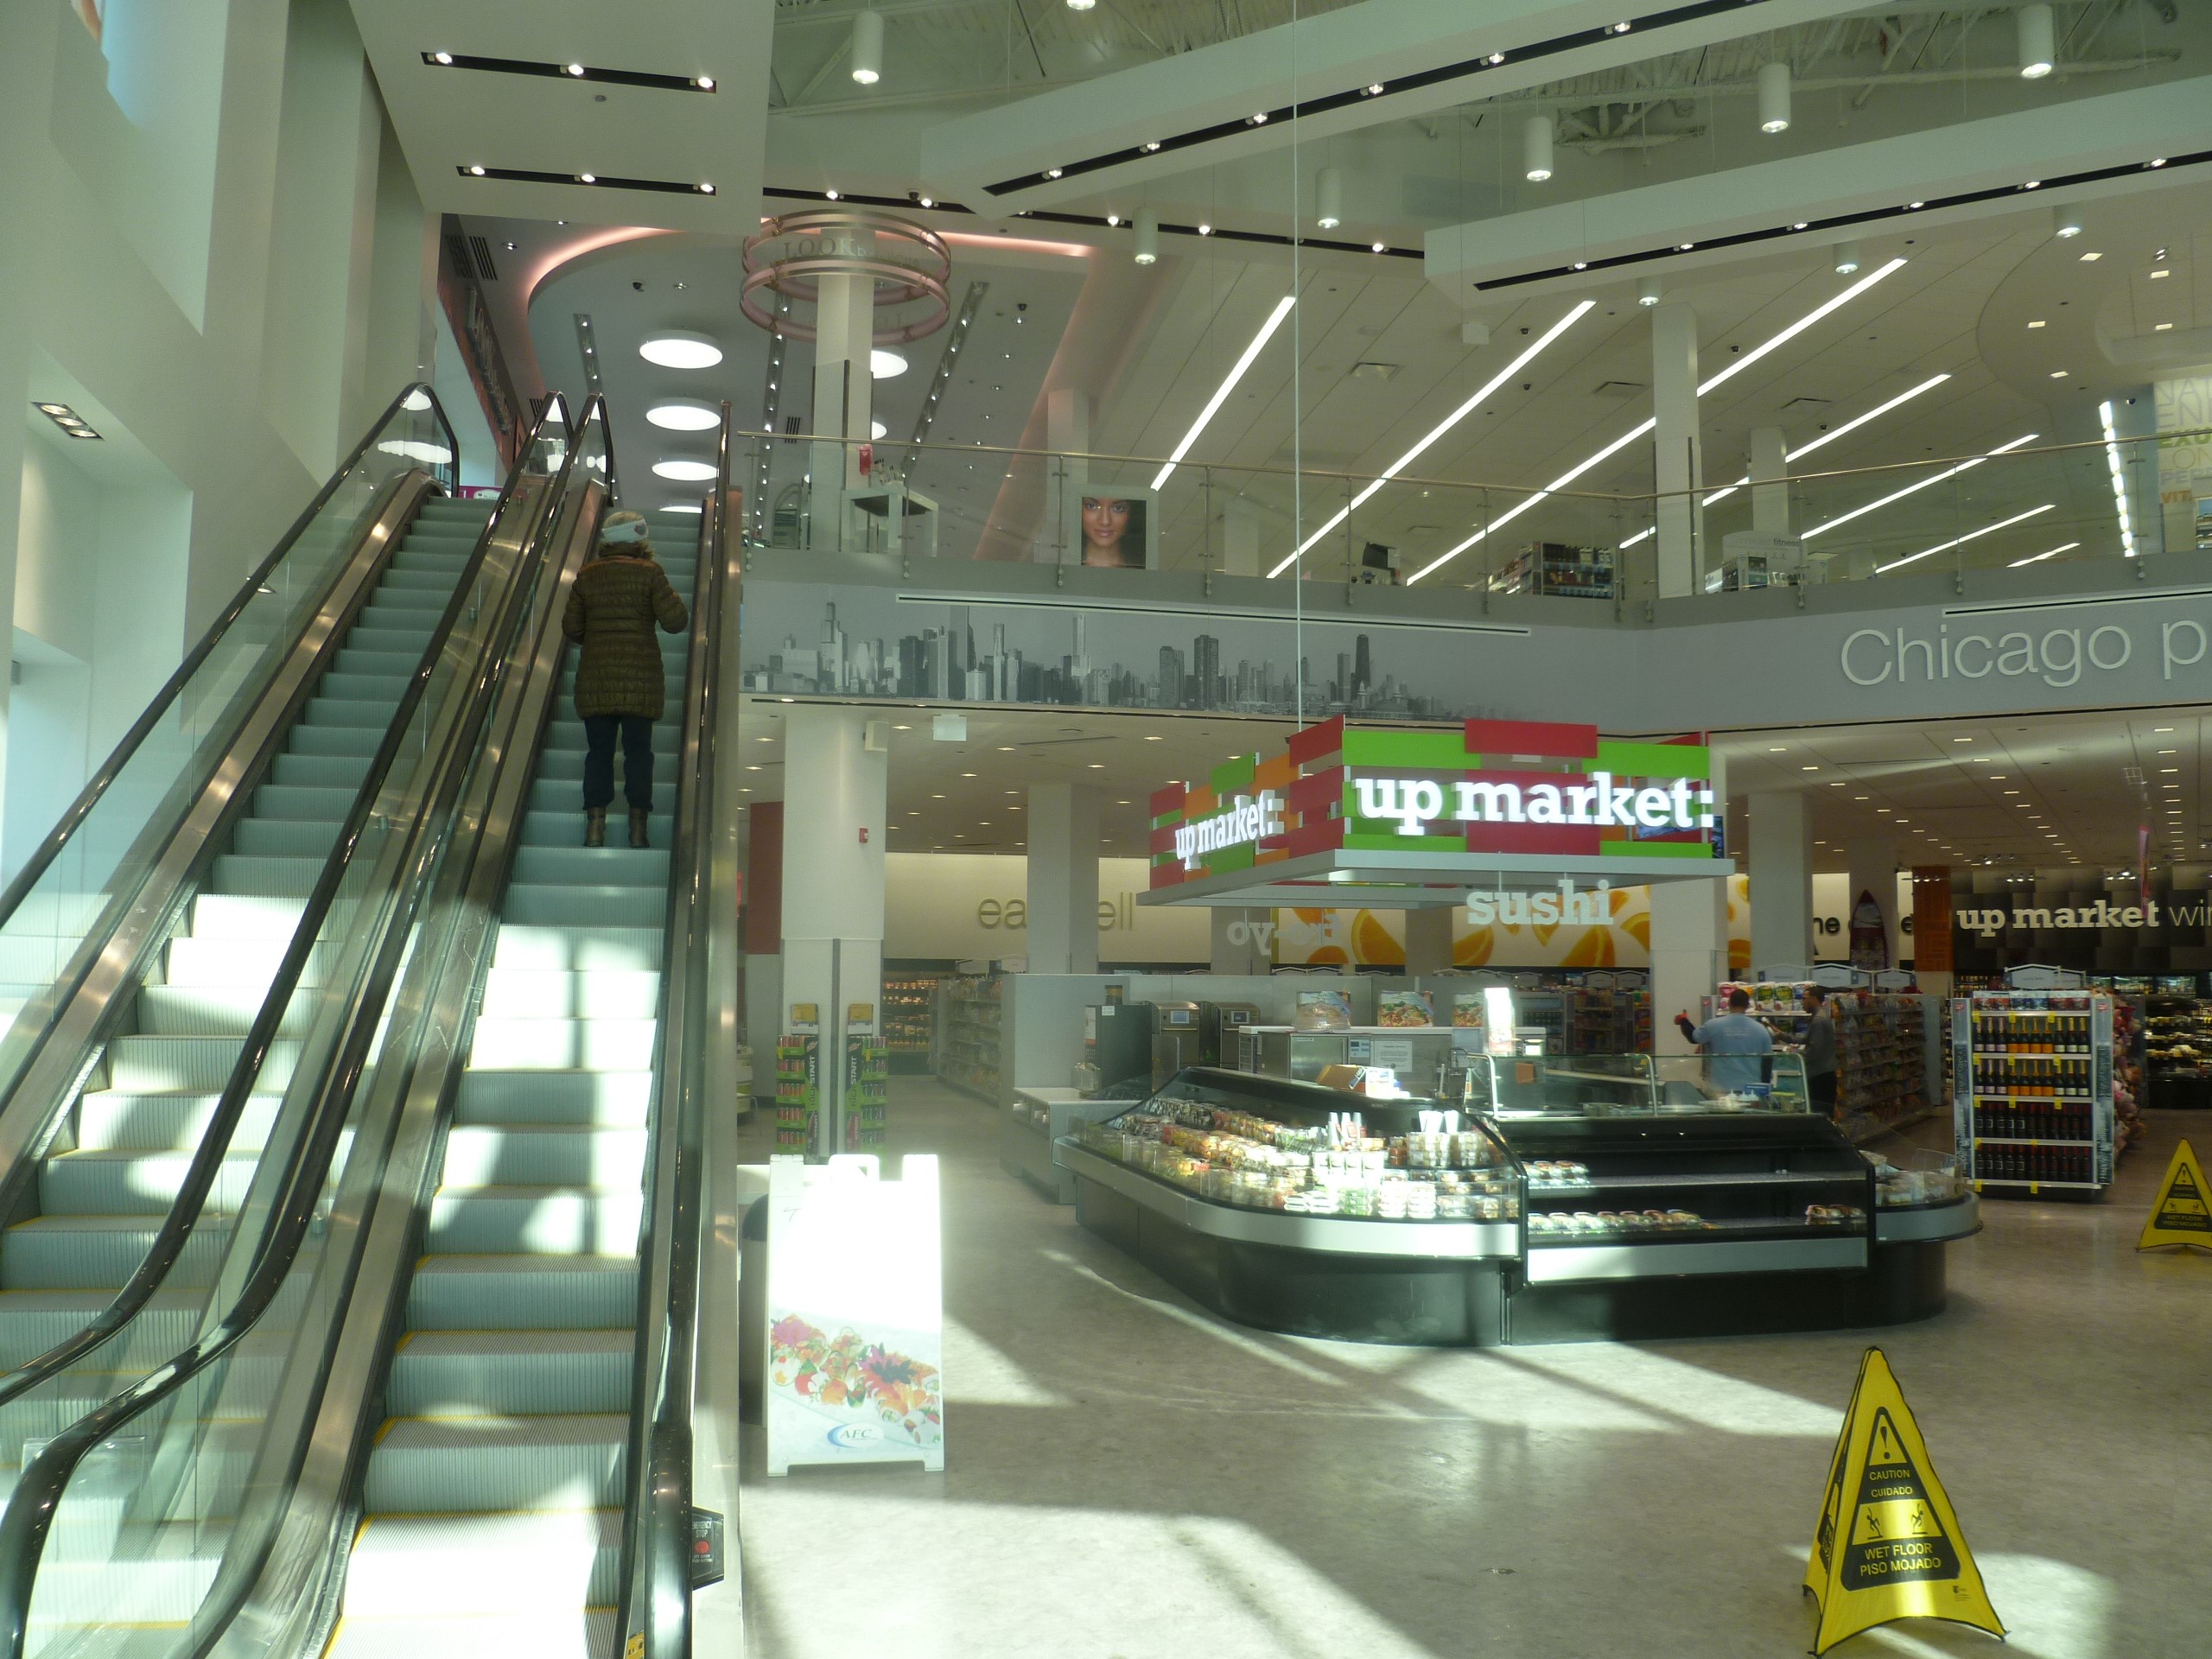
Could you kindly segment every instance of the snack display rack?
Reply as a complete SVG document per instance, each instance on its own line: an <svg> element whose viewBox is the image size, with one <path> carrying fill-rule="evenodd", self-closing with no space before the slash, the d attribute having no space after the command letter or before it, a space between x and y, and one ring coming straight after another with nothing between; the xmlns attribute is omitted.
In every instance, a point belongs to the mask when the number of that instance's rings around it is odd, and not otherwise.
<svg viewBox="0 0 2212 1659"><path fill-rule="evenodd" d="M1827 1328L1926 1317L1944 1302L1943 1243L1979 1227L1976 1199L1946 1164L1901 1170L1861 1155L1827 1119L1808 1111L1800 1063L1785 1054L1763 1064L1760 1081L1717 1083L1700 1062L1630 1055L1482 1054L1455 1048L1441 1071L1442 1096L1382 1099L1294 1078L1192 1066L1141 1103L1057 1138L1052 1161L1072 1179L1079 1220L1232 1320L1301 1334L1382 1343L1486 1344Z"/></svg>
<svg viewBox="0 0 2212 1659"><path fill-rule="evenodd" d="M1571 1051L1577 1053L1649 1053L1652 1049L1652 1012L1649 989L1641 987L1590 982L1599 977L1594 974L1573 990L1567 1025Z"/></svg>
<svg viewBox="0 0 2212 1659"><path fill-rule="evenodd" d="M779 1039L775 1050L775 1149L779 1154L806 1155L811 1154L822 1103L821 1046L819 1033L790 1033Z"/></svg>
<svg viewBox="0 0 2212 1659"><path fill-rule="evenodd" d="M2145 1060L2147 1103L2163 1108L2202 1109L2212 1106L2212 1005L2194 994L2155 991L2148 997L2144 1022L2146 1038Z"/></svg>
<svg viewBox="0 0 2212 1659"><path fill-rule="evenodd" d="M886 1143L890 1051L887 1044L864 1033L851 1033L846 1038L846 1069L842 1114L844 1152L880 1151Z"/></svg>
<svg viewBox="0 0 2212 1659"><path fill-rule="evenodd" d="M937 995L940 1000L936 1023L935 1071L940 1078L998 1103L1001 1090L1001 979L996 975L952 976L938 982Z"/></svg>
<svg viewBox="0 0 2212 1659"><path fill-rule="evenodd" d="M1529 543L1490 578L1491 590L1503 594L1529 593L1549 595L1610 599L1615 597L1615 556L1613 549L1547 543Z"/></svg>
<svg viewBox="0 0 2212 1659"><path fill-rule="evenodd" d="M935 989L938 976L911 973L887 973L881 982L881 1010L883 1037L892 1072L899 1075L930 1071L933 1045Z"/></svg>
<svg viewBox="0 0 2212 1659"><path fill-rule="evenodd" d="M2046 1191L2093 1196L2111 1185L2118 1143L2114 1096L2113 1003L2111 997L2082 990L1982 991L1953 1002L1951 1025L1955 1129L1963 1171L1977 1190L2037 1196Z"/></svg>

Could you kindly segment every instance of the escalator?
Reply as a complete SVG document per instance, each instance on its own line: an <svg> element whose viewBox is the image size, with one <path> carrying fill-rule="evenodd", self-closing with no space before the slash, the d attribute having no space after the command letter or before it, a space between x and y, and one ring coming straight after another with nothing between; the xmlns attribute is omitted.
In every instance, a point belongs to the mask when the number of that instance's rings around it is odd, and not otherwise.
<svg viewBox="0 0 2212 1659"><path fill-rule="evenodd" d="M234 828L108 1039L65 1130L26 1184L27 1208L0 1236L0 1365L16 1368L73 1335L105 1310L145 1259L181 1190L312 887L404 691L492 518L494 503L429 496L414 511L397 548L347 629ZM294 1017L260 1067L258 1088L229 1139L206 1206L215 1214L234 1213L243 1201L303 1035ZM12 1489L22 1442L51 1435L129 1380L107 1369L82 1374L78 1388L0 1406L0 1491ZM148 1306L147 1348L166 1354L188 1343L211 1280L211 1251L204 1248L170 1272Z"/></svg>
<svg viewBox="0 0 2212 1659"><path fill-rule="evenodd" d="M665 931L676 758L659 742L650 850L581 846L584 725L573 710L574 662L569 664L535 772L465 1071L461 1073L387 1386L387 1419L375 1434L332 1656L338 1659L471 1652L487 1642L499 1652L564 1653L587 1629L591 1653L612 1653L638 1290L637 1254ZM699 518L657 515L651 537L678 594L695 596ZM669 709L682 708L689 632L663 645Z"/></svg>
<svg viewBox="0 0 2212 1659"><path fill-rule="evenodd" d="M17 1498L0 1517L0 1655L430 1655L472 1650L673 1659L690 1652L691 1427L703 1220L702 1162L709 918L734 906L709 815L731 812L735 779L714 762L736 632L726 406L716 487L699 517L657 516L652 536L693 618L663 649L670 712L660 728L650 849L582 848L582 739L559 617L582 550L616 482L596 398L547 494L540 530L478 628L457 714L405 747L420 760L397 805L355 800L338 842L348 862L325 866L246 1050L302 1041L236 1221L210 1210L175 1255L220 1259L177 1344L143 1319L113 1395L27 1448ZM311 923L322 928L310 970L301 944ZM244 1106L239 1070L222 1101Z"/></svg>

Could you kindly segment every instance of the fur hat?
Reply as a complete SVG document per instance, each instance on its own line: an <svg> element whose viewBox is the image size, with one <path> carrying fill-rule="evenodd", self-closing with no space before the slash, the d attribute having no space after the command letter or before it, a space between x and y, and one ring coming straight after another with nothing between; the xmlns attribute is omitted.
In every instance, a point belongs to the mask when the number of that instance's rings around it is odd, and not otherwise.
<svg viewBox="0 0 2212 1659"><path fill-rule="evenodd" d="M623 510L608 514L599 531L598 549L601 555L652 556L648 525L644 515L633 511Z"/></svg>

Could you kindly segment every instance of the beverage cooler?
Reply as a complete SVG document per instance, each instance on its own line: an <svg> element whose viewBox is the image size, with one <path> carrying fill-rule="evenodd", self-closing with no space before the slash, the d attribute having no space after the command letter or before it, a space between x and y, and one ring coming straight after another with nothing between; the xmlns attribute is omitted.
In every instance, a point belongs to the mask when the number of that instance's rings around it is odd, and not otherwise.
<svg viewBox="0 0 2212 1659"><path fill-rule="evenodd" d="M2018 1196L2056 1194L2095 1197L2112 1185L2117 1145L2113 1086L2113 1009L2111 997L2077 990L2018 991L1980 991L1952 1003L1954 1109L1961 1170L1980 1191Z"/></svg>

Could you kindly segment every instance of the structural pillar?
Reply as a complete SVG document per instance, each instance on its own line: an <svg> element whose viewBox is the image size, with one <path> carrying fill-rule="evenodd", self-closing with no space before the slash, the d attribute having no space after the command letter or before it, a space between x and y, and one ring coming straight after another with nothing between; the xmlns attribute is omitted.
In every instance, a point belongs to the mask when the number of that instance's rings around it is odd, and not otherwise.
<svg viewBox="0 0 2212 1659"><path fill-rule="evenodd" d="M753 1096L764 1104L772 1098L774 1085L773 1045L785 1028L782 996L783 838L784 805L780 801L755 804L747 808L746 868L742 903L746 1039L753 1052Z"/></svg>
<svg viewBox="0 0 2212 1659"><path fill-rule="evenodd" d="M1673 1023L1676 1014L1687 1014L1694 1023L1700 1016L1700 999L1712 995L1728 974L1726 880L1705 879L1654 883L1649 889L1651 988L1655 1052L1661 1055L1694 1052Z"/></svg>
<svg viewBox="0 0 2212 1659"><path fill-rule="evenodd" d="M1790 533L1789 500L1787 482L1787 443L1783 429L1774 425L1753 428L1750 434L1750 475L1751 481L1752 529L1758 533L1784 535Z"/></svg>
<svg viewBox="0 0 2212 1659"><path fill-rule="evenodd" d="M1880 969L1896 967L1901 957L1901 936L1897 897L1897 848L1892 838L1857 838L1846 843L1847 876L1844 919L1847 959L1853 967ZM1872 919L1879 921L1878 944L1866 925ZM1863 919L1862 912L1870 903L1872 908Z"/></svg>
<svg viewBox="0 0 2212 1659"><path fill-rule="evenodd" d="M874 277L836 272L821 278L817 321L812 429L818 440L848 439L848 442L816 442L809 456L811 486L810 545L822 549L839 546L844 516L843 494L867 483L860 470L859 445L871 441ZM849 251L860 257L873 256L874 238L856 238Z"/></svg>
<svg viewBox="0 0 2212 1659"><path fill-rule="evenodd" d="M1814 959L1812 887L1812 817L1809 798L1802 791L1752 793L1748 799L1751 969L1811 963Z"/></svg>
<svg viewBox="0 0 2212 1659"><path fill-rule="evenodd" d="M1454 921L1459 912L1456 906L1408 910L1404 912L1405 969L1409 976L1438 974L1450 970L1453 965Z"/></svg>
<svg viewBox="0 0 2212 1659"><path fill-rule="evenodd" d="M1684 302L1662 303L1652 311L1652 339L1657 587L1661 599L1691 595L1700 589L1704 513L1697 493L1703 486L1698 404L1698 325L1694 309Z"/></svg>
<svg viewBox="0 0 2212 1659"><path fill-rule="evenodd" d="M803 855L784 860L781 872L783 969L779 1031L797 1030L810 1007L821 1039L823 1109L819 1129L807 1148L814 1156L849 1149L838 1142L834 1104L842 1094L830 1081L842 1071L845 1036L880 1033L881 960L885 917L887 752L869 747L867 716L859 709L802 703L785 708L785 843Z"/></svg>
<svg viewBox="0 0 2212 1659"><path fill-rule="evenodd" d="M1100 791L1084 785L1032 784L1027 800L1027 879L1028 970L1033 973L1092 974L1098 970L1098 927Z"/></svg>
<svg viewBox="0 0 2212 1659"><path fill-rule="evenodd" d="M1273 940L1277 918L1274 909L1216 907L1209 911L1211 938L1210 970L1218 976L1266 976L1271 971L1274 961Z"/></svg>

